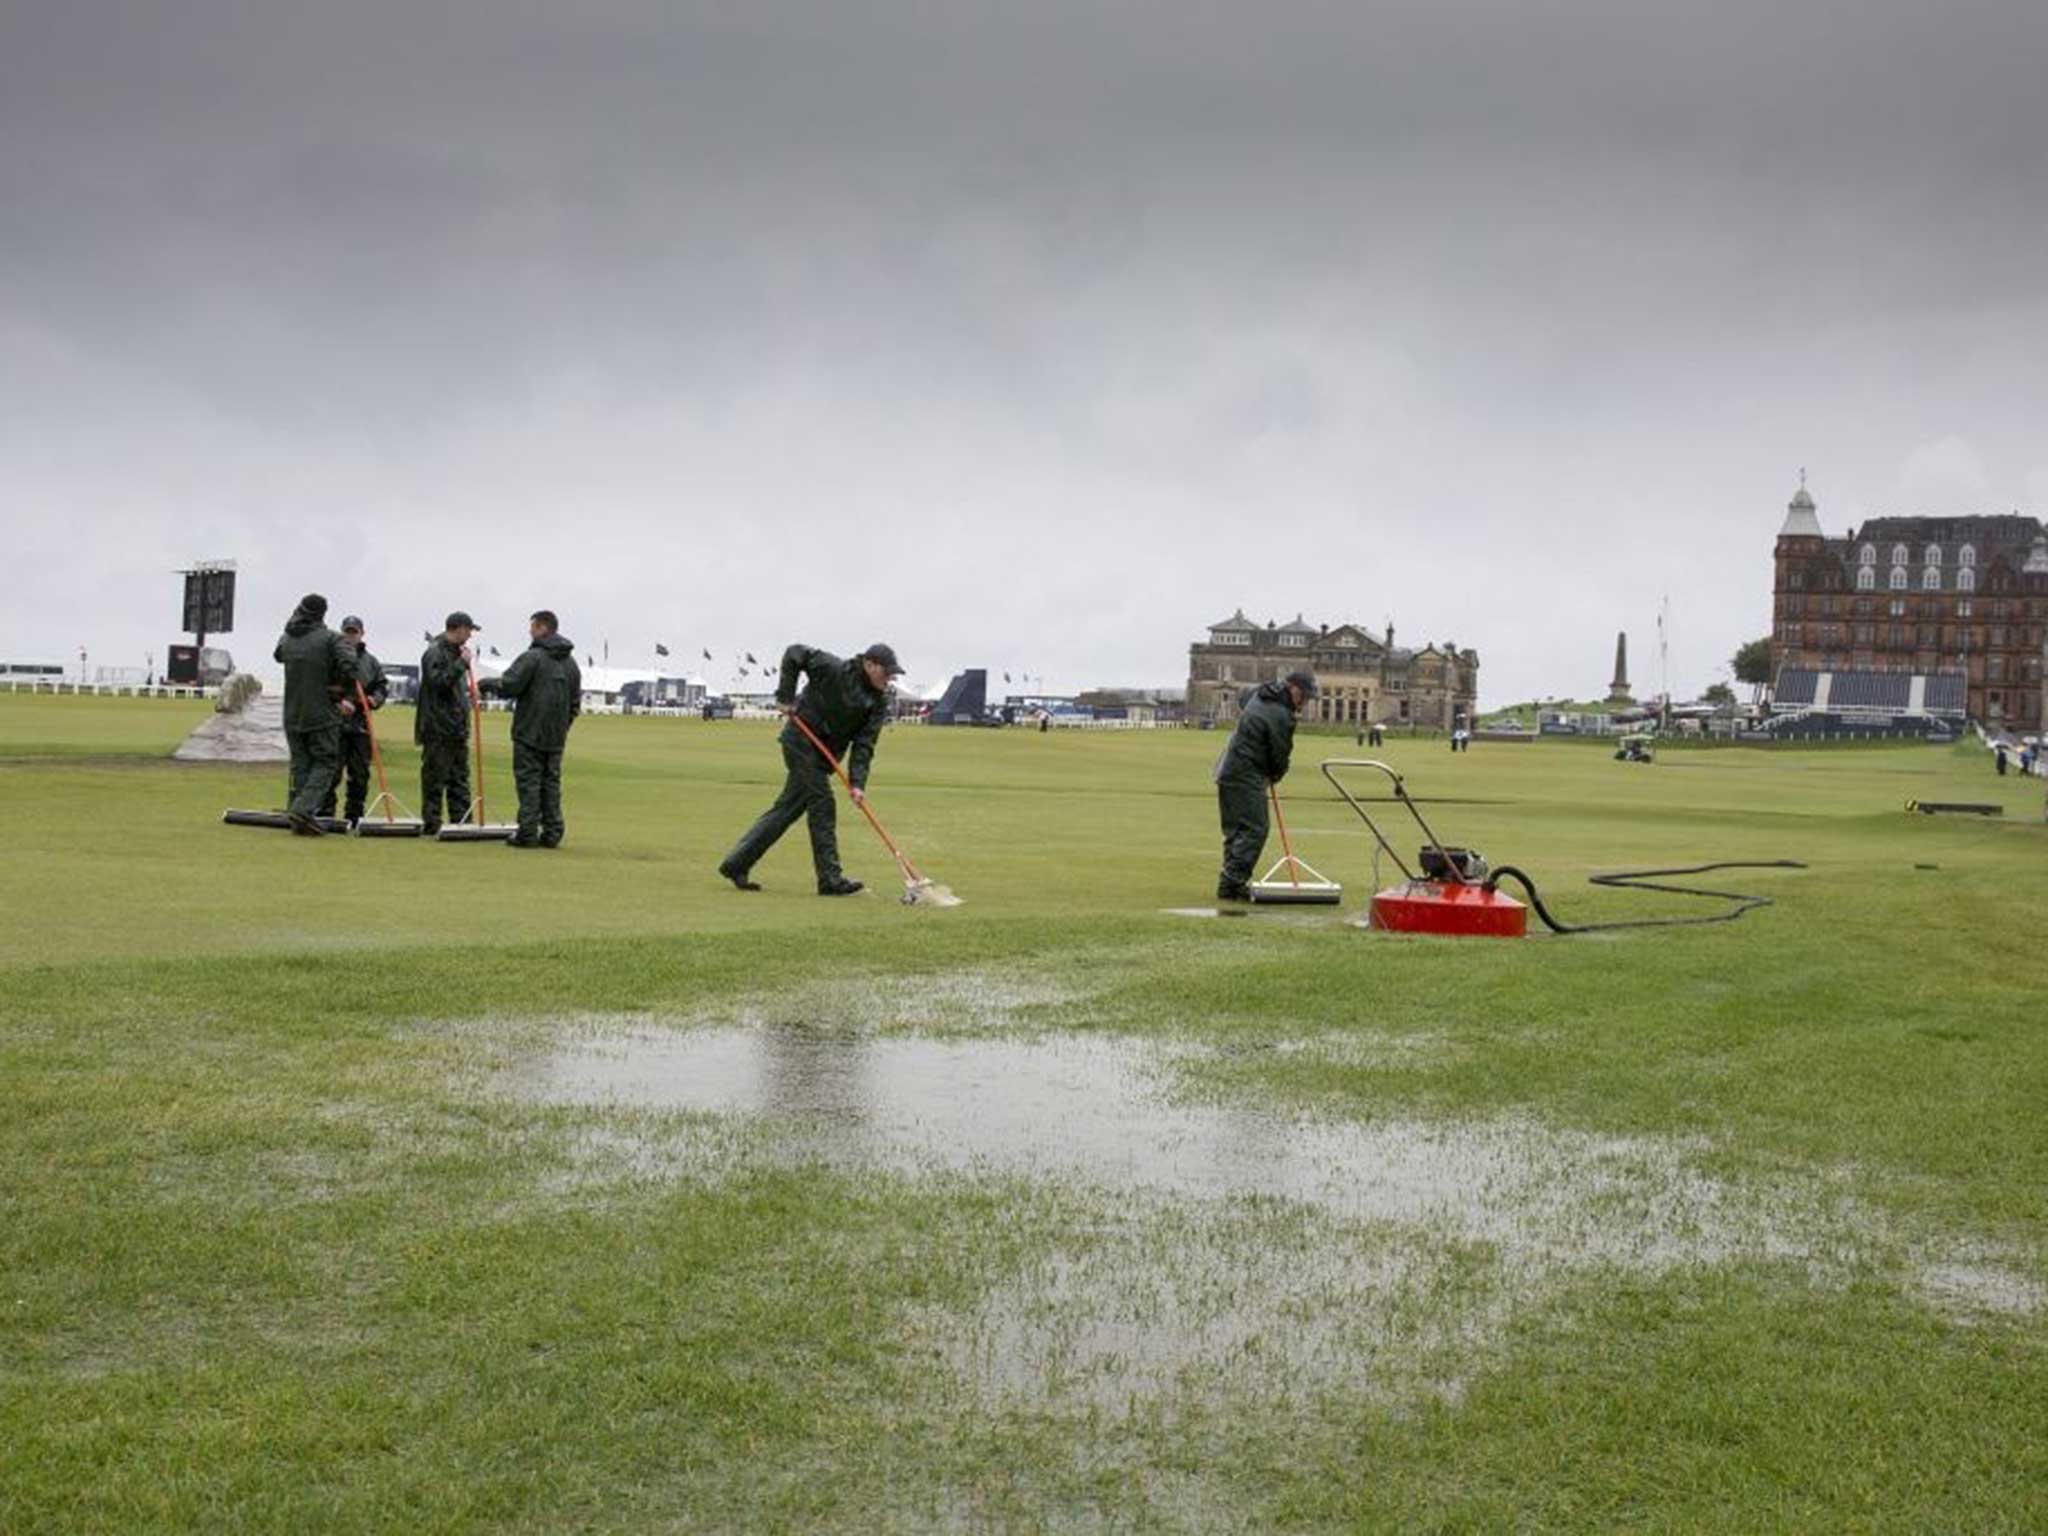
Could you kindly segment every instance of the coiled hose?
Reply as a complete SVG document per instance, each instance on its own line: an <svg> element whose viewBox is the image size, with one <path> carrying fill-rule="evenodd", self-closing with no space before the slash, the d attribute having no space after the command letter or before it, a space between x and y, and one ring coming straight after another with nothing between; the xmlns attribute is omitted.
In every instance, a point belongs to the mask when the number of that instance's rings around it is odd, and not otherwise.
<svg viewBox="0 0 2048 1536"><path fill-rule="evenodd" d="M1717 899L1736 904L1726 911L1683 917L1631 919L1589 924L1566 924L1555 918L1544 904L1532 879L1518 868L1506 864L1492 871L1484 883L1488 890L1496 889L1502 880L1512 880L1521 887L1537 916L1552 931L1563 935L1657 927L1700 925L1733 921L1752 910L1774 904L1771 897L1660 883L1661 877L1698 874L1725 869L1805 869L1805 863L1793 860L1767 861L1728 861L1673 868L1627 871L1589 877L1589 883L1602 886Z"/></svg>

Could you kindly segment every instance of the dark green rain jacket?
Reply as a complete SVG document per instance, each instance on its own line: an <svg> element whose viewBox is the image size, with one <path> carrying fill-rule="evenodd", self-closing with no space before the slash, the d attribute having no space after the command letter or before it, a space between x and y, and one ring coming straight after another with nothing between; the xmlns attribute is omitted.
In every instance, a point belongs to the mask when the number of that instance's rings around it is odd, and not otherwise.
<svg viewBox="0 0 2048 1536"><path fill-rule="evenodd" d="M795 643L784 652L776 698L785 707L794 702L796 714L811 727L841 761L853 785L864 789L876 742L889 711L887 689L876 691L869 684L860 658L842 660L829 652ZM816 750L795 724L786 725L781 738L784 744ZM799 673L809 678L800 698L795 691Z"/></svg>
<svg viewBox="0 0 2048 1536"><path fill-rule="evenodd" d="M471 708L467 678L468 669L458 648L444 634L435 638L422 655L415 718L415 741L422 744L431 741L468 741Z"/></svg>
<svg viewBox="0 0 2048 1536"><path fill-rule="evenodd" d="M295 609L274 651L274 659L284 666L284 724L289 731L316 731L339 725L342 719L336 707L341 690L351 691L357 675L354 650L338 633L302 609Z"/></svg>
<svg viewBox="0 0 2048 1536"><path fill-rule="evenodd" d="M573 643L557 633L535 639L494 684L491 690L516 701L511 735L514 741L542 751L563 750L571 726L581 707L581 674L573 654Z"/></svg>
<svg viewBox="0 0 2048 1536"><path fill-rule="evenodd" d="M372 708L381 708L388 696L388 679L380 661L364 647L355 647L357 681ZM345 729L354 734L365 734L369 728L358 703L358 712L346 718ZM352 702L356 702L354 684L346 685L341 696Z"/></svg>
<svg viewBox="0 0 2048 1536"><path fill-rule="evenodd" d="M1289 769L1296 720L1284 682L1267 682L1254 689L1245 703L1232 736L1214 771L1216 782L1260 785L1281 780Z"/></svg>

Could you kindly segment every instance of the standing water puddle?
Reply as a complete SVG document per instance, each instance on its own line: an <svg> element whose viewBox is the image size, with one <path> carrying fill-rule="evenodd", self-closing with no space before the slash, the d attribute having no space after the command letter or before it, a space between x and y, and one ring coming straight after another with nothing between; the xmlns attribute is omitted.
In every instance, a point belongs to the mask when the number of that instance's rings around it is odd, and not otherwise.
<svg viewBox="0 0 2048 1536"><path fill-rule="evenodd" d="M910 1174L986 1174L1029 1179L1076 1213L1050 1251L997 1278L973 1316L931 1319L940 1351L973 1388L991 1396L1120 1406L1203 1379L1238 1391L1285 1392L1338 1385L1392 1392L1454 1392L1513 1312L1596 1266L1650 1272L1750 1259L1789 1260L1819 1278L1884 1258L1891 1240L1837 1181L1819 1177L1739 1186L1700 1175L1687 1161L1706 1144L1561 1131L1517 1115L1467 1121L1353 1120L1187 1096L1175 1068L1199 1051L1090 1036L944 1038L823 1032L800 1024L598 1036L534 1063L511 1080L521 1096L551 1103L709 1114L764 1131L741 1157ZM733 1155L730 1142L701 1171Z"/></svg>
<svg viewBox="0 0 2048 1536"><path fill-rule="evenodd" d="M1557 1132L1518 1118L1482 1122L1348 1121L1175 1098L1171 1054L1123 1041L1068 1035L1032 1040L844 1037L786 1024L598 1040L547 1059L521 1084L527 1095L547 1102L738 1114L778 1121L778 1157L911 1172L948 1170L1005 1174L1185 1197L1269 1196L1303 1201L1336 1218L1425 1224L1439 1233L1500 1244L1525 1255L1666 1262L1724 1258L1739 1251L1793 1254L1802 1248L1731 1205L1722 1186L1684 1171L1680 1143Z"/></svg>

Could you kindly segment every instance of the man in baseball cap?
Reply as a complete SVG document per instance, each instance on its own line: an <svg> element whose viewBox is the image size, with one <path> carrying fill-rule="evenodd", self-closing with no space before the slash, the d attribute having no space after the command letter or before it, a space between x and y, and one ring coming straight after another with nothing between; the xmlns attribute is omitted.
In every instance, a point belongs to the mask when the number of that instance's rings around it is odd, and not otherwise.
<svg viewBox="0 0 2048 1536"><path fill-rule="evenodd" d="M362 714L353 684L342 690L338 705L343 718L341 737L341 765L347 788L343 814L350 825L359 822L365 811L371 767L370 724ZM341 621L340 631L344 644L354 652L361 695L372 711L382 709L388 697L388 679L379 659L367 650L364 621L351 614ZM319 814L331 817L336 809L338 784L330 784Z"/></svg>
<svg viewBox="0 0 2048 1536"><path fill-rule="evenodd" d="M1224 900L1249 900L1249 883L1269 832L1268 787L1283 778L1289 769L1297 713L1318 691L1312 674L1296 671L1247 691L1234 732L1214 771L1223 841L1223 855L1216 896Z"/></svg>
<svg viewBox="0 0 2048 1536"><path fill-rule="evenodd" d="M467 817L471 799L468 753L471 708L467 681L474 656L468 643L479 627L465 610L450 612L441 635L431 641L422 655L415 714L415 739L421 750L421 812L424 836L433 838L445 820L458 824Z"/></svg>
<svg viewBox="0 0 2048 1536"><path fill-rule="evenodd" d="M850 660L801 644L790 645L783 657L775 702L789 719L779 738L787 775L781 795L753 824L719 866L719 873L744 892L761 888L749 876L753 866L797 819L807 818L818 892L827 896L851 895L864 887L842 873L836 842L836 809L828 751L843 763L855 804L861 804L876 742L889 710L888 681L904 671L892 647L878 641ZM799 674L809 679L800 697L796 688Z"/></svg>

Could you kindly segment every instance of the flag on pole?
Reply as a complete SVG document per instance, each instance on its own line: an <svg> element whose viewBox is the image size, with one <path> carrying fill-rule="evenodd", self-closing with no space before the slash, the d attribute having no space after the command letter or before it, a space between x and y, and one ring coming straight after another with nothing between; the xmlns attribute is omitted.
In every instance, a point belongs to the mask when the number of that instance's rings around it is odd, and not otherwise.
<svg viewBox="0 0 2048 1536"><path fill-rule="evenodd" d="M605 661L608 665L609 655L609 642L607 637L603 641L602 650Z"/></svg>
<svg viewBox="0 0 2048 1536"><path fill-rule="evenodd" d="M654 648L655 654L662 657L666 657L670 655L669 649L663 644L657 642Z"/></svg>
<svg viewBox="0 0 2048 1536"><path fill-rule="evenodd" d="M745 659L747 663L759 665L756 657L751 653L745 653Z"/></svg>
<svg viewBox="0 0 2048 1536"><path fill-rule="evenodd" d="M702 656L704 660L710 661L714 659L712 653L707 649L702 650Z"/></svg>

